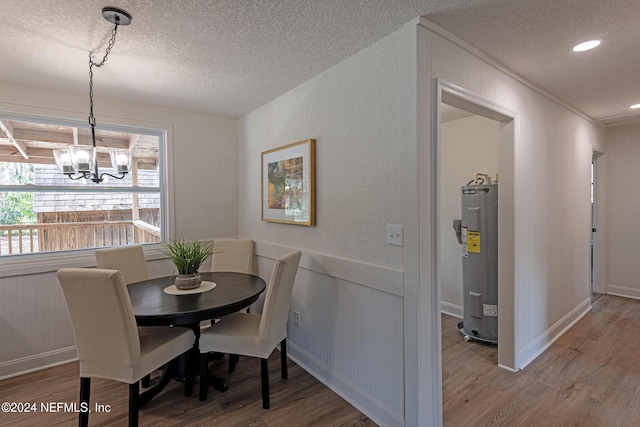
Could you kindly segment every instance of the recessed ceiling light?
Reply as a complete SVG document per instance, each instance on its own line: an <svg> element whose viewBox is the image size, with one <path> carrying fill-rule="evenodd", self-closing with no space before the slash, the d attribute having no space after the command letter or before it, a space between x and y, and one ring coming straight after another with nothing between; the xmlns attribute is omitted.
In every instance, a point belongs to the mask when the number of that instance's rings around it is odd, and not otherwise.
<svg viewBox="0 0 640 427"><path fill-rule="evenodd" d="M635 104L633 105L632 105L628 108L635 109L640 109L640 104Z"/></svg>
<svg viewBox="0 0 640 427"><path fill-rule="evenodd" d="M591 41L587 41L580 43L571 49L575 52L580 52L592 49L600 45L601 44L601 40L589 40Z"/></svg>

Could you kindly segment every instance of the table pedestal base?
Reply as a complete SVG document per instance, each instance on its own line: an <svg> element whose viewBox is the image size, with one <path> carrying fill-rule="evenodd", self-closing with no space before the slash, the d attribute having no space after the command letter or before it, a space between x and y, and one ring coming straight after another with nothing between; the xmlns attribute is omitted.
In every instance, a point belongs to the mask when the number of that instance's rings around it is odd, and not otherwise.
<svg viewBox="0 0 640 427"><path fill-rule="evenodd" d="M222 392L226 392L228 389L228 384L226 380L215 376L207 369L206 375L206 383L211 386L216 390ZM205 400L201 397L200 395L200 400Z"/></svg>
<svg viewBox="0 0 640 427"><path fill-rule="evenodd" d="M168 384L171 380L174 375L174 372L177 371L177 361L174 360L163 367L162 373L159 379L147 390L139 395L138 402L138 407L140 408L146 405L150 400L161 392ZM187 390L191 390L193 384L185 383L185 395Z"/></svg>
<svg viewBox="0 0 640 427"><path fill-rule="evenodd" d="M228 390L228 385L227 381L212 374L209 369L208 364L211 359L209 354L202 354L200 364L200 387L199 400L204 402L207 398L208 392L207 388L210 384L216 391L225 392ZM215 352L213 361L222 357L223 355Z"/></svg>

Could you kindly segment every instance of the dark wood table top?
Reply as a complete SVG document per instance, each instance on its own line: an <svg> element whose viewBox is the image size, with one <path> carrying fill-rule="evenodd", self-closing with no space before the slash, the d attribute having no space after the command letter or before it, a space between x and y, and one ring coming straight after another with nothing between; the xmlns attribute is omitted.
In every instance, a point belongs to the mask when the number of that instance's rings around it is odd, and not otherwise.
<svg viewBox="0 0 640 427"><path fill-rule="evenodd" d="M264 280L257 276L241 273L217 272L215 273L201 273L202 280L216 282L216 288L202 293L179 295L171 295L164 292L165 288L173 284L173 280L169 277L158 278L130 284L127 286L138 326L185 325L192 325L206 319L216 318L239 311L256 301L266 287Z"/></svg>

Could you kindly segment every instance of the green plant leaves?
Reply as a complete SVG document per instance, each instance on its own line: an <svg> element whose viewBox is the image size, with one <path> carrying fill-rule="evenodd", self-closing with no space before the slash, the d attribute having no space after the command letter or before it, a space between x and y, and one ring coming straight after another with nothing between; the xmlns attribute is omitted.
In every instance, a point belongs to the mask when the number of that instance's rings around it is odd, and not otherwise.
<svg viewBox="0 0 640 427"><path fill-rule="evenodd" d="M196 273L205 259L217 251L215 243L202 241L197 239L185 239L182 238L170 241L162 252L173 262L177 269L179 274L191 274Z"/></svg>

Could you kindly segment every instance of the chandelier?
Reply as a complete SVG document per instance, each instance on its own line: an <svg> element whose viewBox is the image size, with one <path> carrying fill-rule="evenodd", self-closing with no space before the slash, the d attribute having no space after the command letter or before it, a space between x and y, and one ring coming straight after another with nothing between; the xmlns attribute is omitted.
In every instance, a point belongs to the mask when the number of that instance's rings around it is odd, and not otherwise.
<svg viewBox="0 0 640 427"><path fill-rule="evenodd" d="M89 88L90 108L89 123L91 127L92 146L75 145L69 148L53 151L55 162L59 170L72 180L89 179L95 183L102 183L105 175L116 179L123 179L131 168L131 152L126 150L110 150L110 157L113 168L120 175L114 175L110 173L99 173L96 146L95 127L96 123L93 111L93 67L101 67L105 63L110 52L114 45L118 27L121 25L125 26L131 24L131 15L123 10L112 7L106 7L101 10L104 19L115 25L104 56L100 62L94 62L91 52L89 54Z"/></svg>

